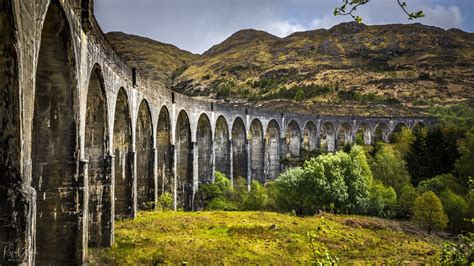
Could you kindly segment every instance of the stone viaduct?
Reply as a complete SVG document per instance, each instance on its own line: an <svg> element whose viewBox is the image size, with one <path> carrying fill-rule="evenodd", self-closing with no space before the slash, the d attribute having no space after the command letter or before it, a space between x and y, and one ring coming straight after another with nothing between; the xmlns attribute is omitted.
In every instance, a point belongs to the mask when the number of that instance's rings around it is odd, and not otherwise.
<svg viewBox="0 0 474 266"><path fill-rule="evenodd" d="M194 209L193 198L200 184L212 182L214 171L221 171L231 179L239 176L264 182L275 178L282 169L280 159L290 154L297 156L301 149L334 151L343 145L352 141L357 132L362 132L365 143L372 143L378 138L386 142L397 127L406 126L411 128L418 124L430 125L435 122L428 118L403 118L313 115L305 116L287 113L275 113L239 106L200 101L162 88L151 87L134 68L126 66L110 47L94 17L92 0L1 0L0 11L0 170L0 264L50 264L76 264L86 262L88 247L110 246L113 241L114 218L135 217L137 210L145 209L163 193L168 192L174 196L174 208L189 210Z"/></svg>

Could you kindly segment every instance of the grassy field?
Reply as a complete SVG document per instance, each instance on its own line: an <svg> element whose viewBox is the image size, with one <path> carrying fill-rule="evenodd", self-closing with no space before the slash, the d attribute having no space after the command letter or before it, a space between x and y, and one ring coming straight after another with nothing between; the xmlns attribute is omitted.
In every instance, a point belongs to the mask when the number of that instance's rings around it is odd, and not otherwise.
<svg viewBox="0 0 474 266"><path fill-rule="evenodd" d="M436 262L439 255L443 240L436 236L424 234L407 222L398 222L359 216L344 216L327 214L304 218L281 214L265 212L140 212L136 220L125 220L116 222L115 233L115 243L112 248L96 250L91 250L91 264L154 264L158 263L221 264L298 264L311 262L314 249L310 248L308 232L316 232L317 238L315 249L319 251L328 250L331 255L338 257L341 264L365 264L369 262L379 264L394 264L407 263L414 264Z"/></svg>

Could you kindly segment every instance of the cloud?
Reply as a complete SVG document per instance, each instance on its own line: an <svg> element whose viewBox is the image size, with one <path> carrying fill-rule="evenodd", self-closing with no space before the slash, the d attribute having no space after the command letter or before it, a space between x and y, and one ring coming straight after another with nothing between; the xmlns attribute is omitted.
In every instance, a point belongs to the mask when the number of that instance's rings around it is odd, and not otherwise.
<svg viewBox="0 0 474 266"><path fill-rule="evenodd" d="M308 30L308 28L298 23L294 24L293 24L286 20L277 20L273 21L270 21L267 25L263 26L262 30L266 31L274 35L281 37L285 37L295 32Z"/></svg>
<svg viewBox="0 0 474 266"><path fill-rule="evenodd" d="M419 21L423 23L436 26L446 29L453 28L461 28L463 20L459 6L452 6L454 5L446 6L437 5L434 7L426 7L422 9L427 16Z"/></svg>

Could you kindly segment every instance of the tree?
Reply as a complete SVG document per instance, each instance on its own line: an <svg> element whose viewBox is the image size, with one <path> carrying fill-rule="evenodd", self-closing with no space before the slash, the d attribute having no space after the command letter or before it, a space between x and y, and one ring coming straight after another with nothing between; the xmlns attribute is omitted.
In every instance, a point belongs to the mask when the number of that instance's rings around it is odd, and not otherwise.
<svg viewBox="0 0 474 266"><path fill-rule="evenodd" d="M397 201L397 195L395 191L392 187L386 187L382 182L378 180L374 180L373 185L370 191L368 213L372 215L384 217L388 217L392 216L392 210L395 205Z"/></svg>
<svg viewBox="0 0 474 266"><path fill-rule="evenodd" d="M375 178L383 182L386 186L390 186L394 188L398 195L405 184L410 182L410 177L408 172L406 168L405 162L402 158L399 152L387 145L382 145L380 149L376 153L371 165L372 172Z"/></svg>
<svg viewBox="0 0 474 266"><path fill-rule="evenodd" d="M413 204L416 199L418 196L418 194L416 190L411 183L406 183L402 188L399 194L398 200L396 206L397 206L396 210L396 214L398 218L411 218L413 214L412 209Z"/></svg>
<svg viewBox="0 0 474 266"><path fill-rule="evenodd" d="M399 152L401 153L402 158L405 158L409 151L411 146L415 140L415 137L412 131L412 130L407 127L401 127L403 128L399 131L394 133L391 140L393 144L393 148Z"/></svg>
<svg viewBox="0 0 474 266"><path fill-rule="evenodd" d="M441 200L445 211L449 219L448 225L450 230L454 232L458 232L466 228L470 225L465 221L468 206L465 200L459 195L453 192L449 188L441 193Z"/></svg>
<svg viewBox="0 0 474 266"><path fill-rule="evenodd" d="M349 160L346 160L346 165L344 173L345 181L348 188L348 192L349 198L347 207L349 212L354 213L364 213L366 210L368 205L370 189L373 181L372 173L366 158L364 149L360 146L357 145L352 147L349 153Z"/></svg>
<svg viewBox="0 0 474 266"><path fill-rule="evenodd" d="M460 194L466 192L466 188L461 186L460 185L455 177L451 174L442 174L426 180L420 182L417 189L420 194L427 191L432 191L438 196L440 196L442 192L448 189L456 193Z"/></svg>
<svg viewBox="0 0 474 266"><path fill-rule="evenodd" d="M339 15L344 16L350 16L358 23L362 23L362 18L359 16L354 14L359 6L365 5L370 1L368 0L342 0L344 4L340 6L335 8L334 13L335 16ZM421 11L411 12L407 10L407 5L405 1L401 0L396 0L398 4L402 10L407 15L409 20L420 18L425 16L423 12L424 11Z"/></svg>
<svg viewBox="0 0 474 266"><path fill-rule="evenodd" d="M413 206L414 220L418 222L421 227L427 230L428 234L431 234L432 231L436 229L443 229L447 227L448 219L443 209L442 204L440 200L433 191L427 191L420 196L416 198Z"/></svg>
<svg viewBox="0 0 474 266"><path fill-rule="evenodd" d="M467 132L463 140L459 142L459 151L460 155L459 159L455 162L456 169L459 173L465 177L474 177L474 128L473 128ZM468 178L465 178L466 185Z"/></svg>

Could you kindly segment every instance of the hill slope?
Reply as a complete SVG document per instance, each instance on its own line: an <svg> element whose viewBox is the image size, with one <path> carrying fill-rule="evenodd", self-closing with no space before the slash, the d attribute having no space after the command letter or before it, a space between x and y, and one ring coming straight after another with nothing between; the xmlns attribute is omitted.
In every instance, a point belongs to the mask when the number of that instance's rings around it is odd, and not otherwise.
<svg viewBox="0 0 474 266"><path fill-rule="evenodd" d="M120 32L111 32L106 34L106 37L113 47L116 52L125 60L128 65L137 67L142 76L149 78L151 83L160 86L170 86L174 78L182 72L187 66L191 62L197 58L198 56L186 51L180 49L172 45L163 43L139 36L131 35Z"/></svg>
<svg viewBox="0 0 474 266"><path fill-rule="evenodd" d="M272 109L309 113L385 114L416 114L422 112L418 107L425 107L434 103L447 104L473 100L474 70L474 34L454 29L448 30L418 24L404 25L386 25L368 26L352 22L339 24L328 30L323 29L296 33L282 39L264 32L253 30L239 31L220 44L213 47L192 63L186 71L176 79L175 90L194 96L210 96L218 99L231 98L243 101L252 100ZM298 103L292 101L301 89L304 101Z"/></svg>
<svg viewBox="0 0 474 266"><path fill-rule="evenodd" d="M315 236L315 248L320 251L327 249L331 255L338 257L342 265L354 263L358 265L375 264L435 264L439 255L443 240L435 235L427 235L417 231L415 227L406 222L399 222L359 216L343 216L327 214L320 216L303 218L282 214L263 212L140 212L136 220L117 221L115 229L115 243L111 249L92 251L94 264L123 264L138 265L171 264L212 265L231 265L252 264L277 265L310 264L312 251L309 244L307 233L312 231ZM318 227L322 229L316 232Z"/></svg>

